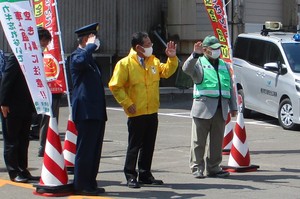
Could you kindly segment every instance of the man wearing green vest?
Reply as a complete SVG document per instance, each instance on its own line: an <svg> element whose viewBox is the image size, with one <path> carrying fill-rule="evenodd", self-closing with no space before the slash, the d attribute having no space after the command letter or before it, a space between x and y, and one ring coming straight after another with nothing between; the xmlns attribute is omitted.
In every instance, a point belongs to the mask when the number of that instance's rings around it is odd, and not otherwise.
<svg viewBox="0 0 300 199"><path fill-rule="evenodd" d="M219 58L221 53L219 40L214 36L207 36L203 41L203 43L199 41L194 44L194 50L190 57L185 62L182 68L184 72L190 76L194 82L193 103L191 112L192 120L191 146L190 163L190 167L194 177L197 178L205 178L204 171L206 170L207 177L225 177L230 176L228 172L223 170L220 166L222 159L222 144L224 135L225 123L228 113L228 107L230 110L231 116L235 117L237 113L237 109L236 96L234 92L232 79L230 73L229 65ZM204 161L207 137L209 136L209 140L206 161Z"/></svg>

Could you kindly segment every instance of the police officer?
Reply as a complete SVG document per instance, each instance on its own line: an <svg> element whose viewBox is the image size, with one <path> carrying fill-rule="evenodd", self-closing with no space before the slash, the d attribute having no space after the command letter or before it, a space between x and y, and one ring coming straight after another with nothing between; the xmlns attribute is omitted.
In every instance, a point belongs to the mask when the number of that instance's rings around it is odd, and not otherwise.
<svg viewBox="0 0 300 199"><path fill-rule="evenodd" d="M77 142L76 144L77 150L75 158L74 175L74 186L75 194L82 195L98 195L105 192L105 189L97 187L97 183L96 179L99 167L105 128L107 118L105 97L104 88L101 78L101 73L97 65L93 59L92 54L99 48L100 42L96 36L99 26L98 22L83 27L75 31L78 37L78 47L71 55L70 69L73 83L72 104L72 110L73 120L76 126L78 133Z"/></svg>

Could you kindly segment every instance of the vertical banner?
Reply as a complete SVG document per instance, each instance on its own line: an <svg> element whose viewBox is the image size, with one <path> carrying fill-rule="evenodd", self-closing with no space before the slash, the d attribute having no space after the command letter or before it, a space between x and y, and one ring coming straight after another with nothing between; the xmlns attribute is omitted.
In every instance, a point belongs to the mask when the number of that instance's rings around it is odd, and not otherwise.
<svg viewBox="0 0 300 199"><path fill-rule="evenodd" d="M224 0L204 0L204 3L209 17L216 37L217 37L222 45L221 49L222 55L222 59L228 63L229 63L230 67L230 71L233 82L235 82L234 71L233 72L232 61L232 55L231 44L229 38L229 34L227 16L225 9L225 7ZM236 85L237 84L233 83L234 90L235 96L236 94L237 104L239 105L240 104L239 100L240 98L238 95ZM240 106L238 106L239 108L238 107L240 113Z"/></svg>
<svg viewBox="0 0 300 199"><path fill-rule="evenodd" d="M51 113L50 107L51 103L51 94L48 86L46 81L43 63L42 51L41 50L34 16L30 5L28 0L0 0L0 18L3 29L9 44L13 52L17 59L22 71L24 75L32 97L36 110L38 114L45 114L50 115Z"/></svg>
<svg viewBox="0 0 300 199"><path fill-rule="evenodd" d="M64 93L66 90L66 86L62 61L61 50L59 39L57 20L55 5L54 0L31 0L33 7L37 26L41 26L49 30L52 36L52 41L47 47L44 52L44 63L46 78L49 86L52 93Z"/></svg>
<svg viewBox="0 0 300 199"><path fill-rule="evenodd" d="M222 53L222 59L227 62L231 63L231 52L230 43L228 35L229 33L228 28L226 11L224 9L223 0L203 0L209 17L214 31L215 36L217 37L222 45L221 49Z"/></svg>

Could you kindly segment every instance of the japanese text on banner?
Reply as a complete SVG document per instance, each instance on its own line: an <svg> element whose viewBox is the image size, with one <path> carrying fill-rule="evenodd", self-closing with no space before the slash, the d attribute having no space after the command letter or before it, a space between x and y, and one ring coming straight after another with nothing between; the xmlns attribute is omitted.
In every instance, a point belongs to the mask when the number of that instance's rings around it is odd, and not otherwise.
<svg viewBox="0 0 300 199"><path fill-rule="evenodd" d="M0 18L3 29L9 44L13 52L17 59L25 77L28 86L37 112L39 115L40 113L50 115L51 113L50 109L51 99L50 91L46 81L43 63L42 51L41 50L36 25L32 11L32 10L28 1L20 0L0 0Z"/></svg>
<svg viewBox="0 0 300 199"><path fill-rule="evenodd" d="M52 93L62 93L66 91L66 85L65 81L62 61L60 44L59 42L58 27L54 0L32 0L32 4L34 9L34 13L36 20L37 25L45 28L49 30L52 36L52 41L47 47L47 48L44 52L44 64L47 82L48 80L48 85Z"/></svg>
<svg viewBox="0 0 300 199"><path fill-rule="evenodd" d="M223 8L223 1L221 0L204 0L204 4L206 8L209 17L216 37L217 37L222 45L221 49L222 53L222 58L227 62L231 62L231 57L228 38L228 31L227 22L225 18L226 14Z"/></svg>

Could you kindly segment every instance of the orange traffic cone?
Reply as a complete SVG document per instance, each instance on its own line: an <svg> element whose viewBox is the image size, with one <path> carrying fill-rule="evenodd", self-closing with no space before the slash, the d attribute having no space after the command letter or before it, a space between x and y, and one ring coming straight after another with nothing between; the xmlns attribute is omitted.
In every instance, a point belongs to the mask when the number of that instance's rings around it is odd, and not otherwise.
<svg viewBox="0 0 300 199"><path fill-rule="evenodd" d="M233 125L231 121L231 117L230 112L228 112L227 121L226 119L226 124L224 132L224 136L223 143L222 148L223 146L222 154L224 155L228 155L230 154L230 150L232 145L233 131Z"/></svg>
<svg viewBox="0 0 300 199"><path fill-rule="evenodd" d="M246 132L244 122L243 114L239 112L237 118L237 122L235 126L234 133L232 141L232 145L228 162L228 166L222 166L223 169L228 171L231 172L245 172L256 171L259 166L250 164L250 156L249 149L247 143L246 136Z"/></svg>
<svg viewBox="0 0 300 199"><path fill-rule="evenodd" d="M74 169L76 150L76 144L78 133L75 126L74 122L72 121L72 117L70 114L69 117L66 134L65 137L63 155L64 153L65 164L67 168L68 173L71 174L69 173L73 174L74 173Z"/></svg>
<svg viewBox="0 0 300 199"><path fill-rule="evenodd" d="M58 131L58 127L57 123L56 118L50 117L49 125L47 134L47 138L45 150L44 159L40 181L38 185L33 186L37 188L33 193L37 195L50 196L64 196L72 194L72 190L73 184L68 184L68 180L67 171L64 162L62 151L61 143Z"/></svg>

